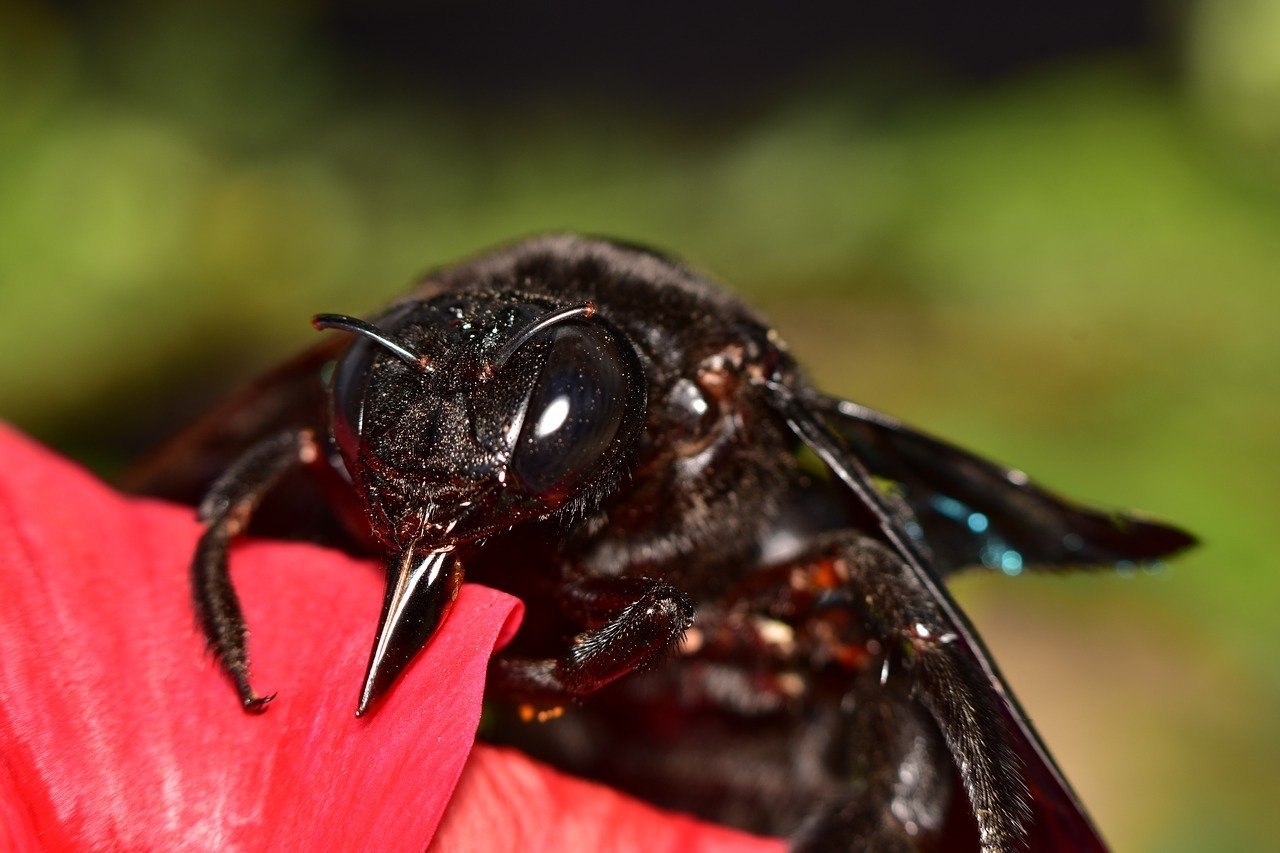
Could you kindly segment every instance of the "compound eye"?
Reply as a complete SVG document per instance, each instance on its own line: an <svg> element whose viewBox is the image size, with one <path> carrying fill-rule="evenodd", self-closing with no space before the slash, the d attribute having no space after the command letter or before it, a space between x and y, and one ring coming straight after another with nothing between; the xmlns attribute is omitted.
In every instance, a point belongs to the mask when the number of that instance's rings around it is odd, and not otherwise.
<svg viewBox="0 0 1280 853"><path fill-rule="evenodd" d="M366 389L375 359L388 351L366 337L356 337L335 365L331 383L331 415L334 439L350 471L357 456L359 442L363 429L364 404ZM405 305L374 321L374 325L385 332L394 331L412 312L412 306Z"/></svg>
<svg viewBox="0 0 1280 853"><path fill-rule="evenodd" d="M638 360L628 344L615 332L599 323L570 322L558 325L548 334L550 349L528 401L512 457L511 472L529 492L544 496L565 493L597 472L626 421L628 405L640 380Z"/></svg>

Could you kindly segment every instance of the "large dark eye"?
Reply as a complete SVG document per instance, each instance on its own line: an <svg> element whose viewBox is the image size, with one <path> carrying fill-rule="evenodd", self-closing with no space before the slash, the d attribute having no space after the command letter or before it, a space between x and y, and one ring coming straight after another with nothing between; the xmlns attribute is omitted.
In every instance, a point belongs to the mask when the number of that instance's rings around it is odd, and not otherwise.
<svg viewBox="0 0 1280 853"><path fill-rule="evenodd" d="M550 348L528 400L510 466L515 478L530 492L541 495L564 492L594 474L627 421L629 405L634 407L640 381L638 360L628 344L612 330L598 323L570 322L557 326L548 335ZM642 413L631 412L632 419Z"/></svg>

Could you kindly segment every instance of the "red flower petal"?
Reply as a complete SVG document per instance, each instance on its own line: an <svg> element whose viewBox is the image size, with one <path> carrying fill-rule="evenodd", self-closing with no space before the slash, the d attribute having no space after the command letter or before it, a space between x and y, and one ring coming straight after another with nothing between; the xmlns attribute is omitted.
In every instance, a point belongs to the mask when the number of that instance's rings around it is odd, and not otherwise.
<svg viewBox="0 0 1280 853"><path fill-rule="evenodd" d="M473 746L488 656L514 632L520 606L515 598L467 584L442 631L375 712L357 721L353 709L383 591L379 569L331 551L294 543L251 542L235 549L232 566L248 621L257 687L281 694L265 716L243 714L228 683L208 658L193 623L185 571L199 530L190 509L119 496L84 472L0 425L0 790L0 849L280 849L307 844L327 849L422 850L431 839L466 762L466 772L441 834L442 849L760 849L780 845L656 810L593 784L568 778L509 751Z"/></svg>
<svg viewBox="0 0 1280 853"><path fill-rule="evenodd" d="M379 569L336 553L296 543L251 542L234 551L233 568L252 635L256 685L280 695L265 716L243 714L225 678L212 666L193 622L185 571L198 533L192 510L118 496L70 463L60 461L11 431L0 429L0 695L0 848L273 849L306 837L329 849L423 849L431 837L473 743L488 657L515 627L516 599L478 586L465 586L446 626L377 711L361 721L352 716L383 591Z"/></svg>
<svg viewBox="0 0 1280 853"><path fill-rule="evenodd" d="M435 850L482 850L494 852L536 850L608 850L614 853L712 853L716 851L746 851L756 853L785 850L785 843L777 839L761 838L680 815L668 813L597 784L564 775L514 751L479 744L474 749L435 840ZM494 820L496 804L508 804L501 810L502 820Z"/></svg>

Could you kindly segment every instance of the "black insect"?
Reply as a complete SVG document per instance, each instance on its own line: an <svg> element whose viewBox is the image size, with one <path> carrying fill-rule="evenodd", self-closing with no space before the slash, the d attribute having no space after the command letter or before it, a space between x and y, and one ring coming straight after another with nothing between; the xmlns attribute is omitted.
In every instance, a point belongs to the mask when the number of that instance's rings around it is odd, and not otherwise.
<svg viewBox="0 0 1280 853"><path fill-rule="evenodd" d="M942 581L962 567L982 566L1007 573L1154 560L1190 545L1192 538L1171 526L1071 505L1010 471L808 385L777 336L748 308L687 268L652 251L563 235L531 240L427 277L410 296L368 321L320 314L316 327L342 330L220 408L134 473L133 487L171 495L215 479L198 510L206 528L190 569L198 621L248 711L270 701L251 686L243 621L227 568L228 544L247 527L267 492L275 492L254 520L292 530L333 528L324 507L344 521L354 546L373 548L386 559L387 591L356 713L363 714L387 691L447 615L463 577L517 593L528 605L522 633L490 667L491 737L657 802L759 832L784 835L805 849L1103 850L1104 844Z"/></svg>

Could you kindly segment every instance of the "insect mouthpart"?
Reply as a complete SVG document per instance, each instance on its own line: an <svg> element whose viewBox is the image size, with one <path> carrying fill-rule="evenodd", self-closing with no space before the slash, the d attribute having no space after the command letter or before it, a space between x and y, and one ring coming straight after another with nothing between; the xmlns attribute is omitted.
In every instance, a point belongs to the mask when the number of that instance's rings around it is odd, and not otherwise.
<svg viewBox="0 0 1280 853"><path fill-rule="evenodd" d="M450 546L442 549L426 546L419 540L386 561L387 583L383 606L357 706L356 717L362 716L389 690L405 667L427 643L447 616L457 597L464 575L462 564Z"/></svg>

